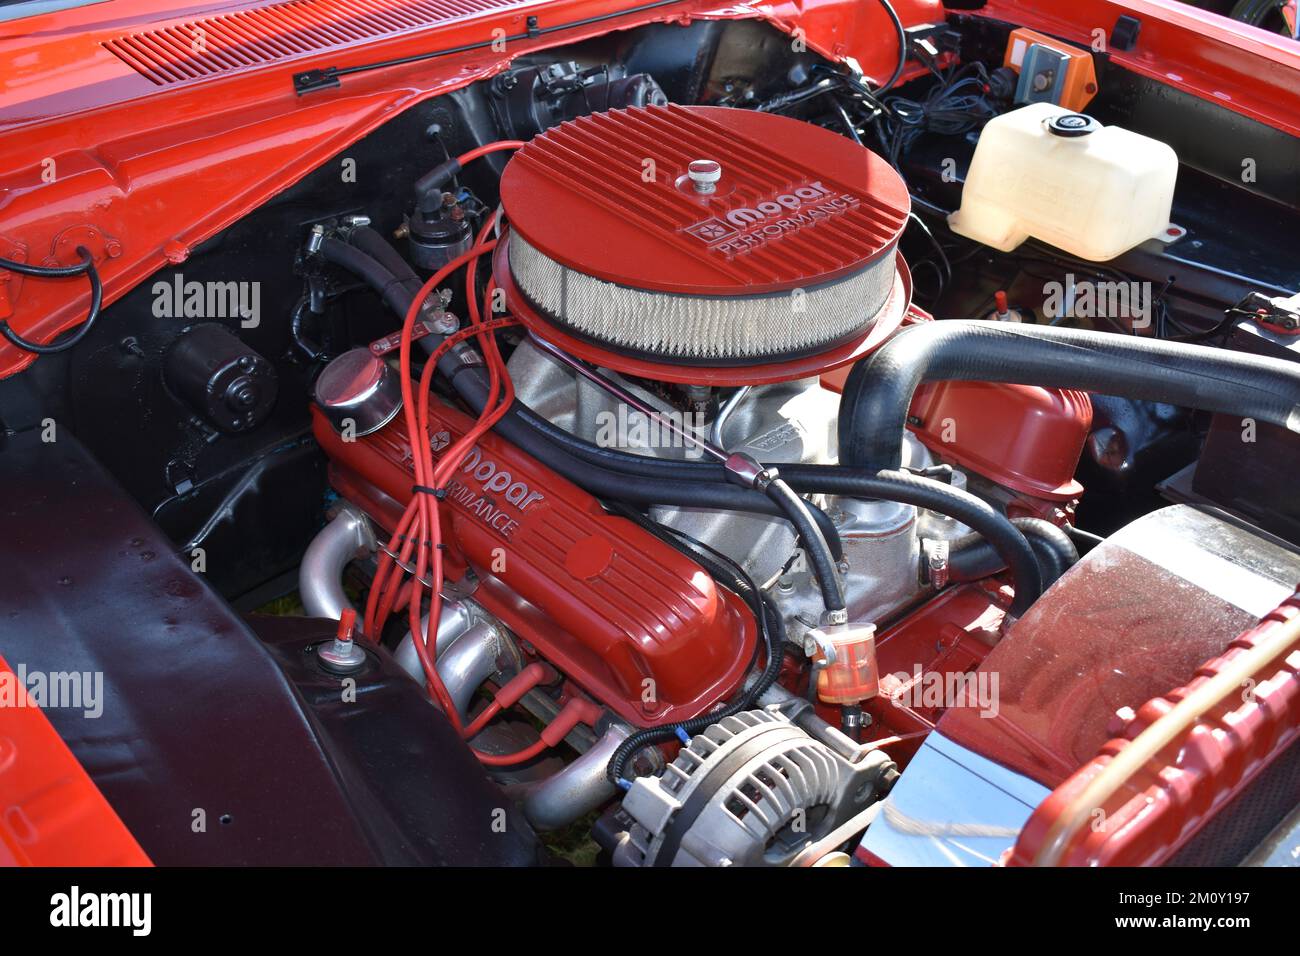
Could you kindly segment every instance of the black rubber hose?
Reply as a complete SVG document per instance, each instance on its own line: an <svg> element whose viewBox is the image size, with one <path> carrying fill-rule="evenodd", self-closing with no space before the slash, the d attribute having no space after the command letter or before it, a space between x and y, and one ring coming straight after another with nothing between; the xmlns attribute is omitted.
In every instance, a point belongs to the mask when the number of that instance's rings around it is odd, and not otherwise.
<svg viewBox="0 0 1300 956"><path fill-rule="evenodd" d="M839 466L781 464L776 466L785 482L797 492L807 494L837 494L860 498L891 500L918 505L959 520L999 543L994 547L1006 566L1024 568L1035 563L1031 546L1003 516L974 496L939 482L931 482L924 492L913 486L902 489L872 474ZM653 458L597 446L565 431L536 415L524 406L517 406L519 418L539 434L587 464L626 474L685 481L725 481L722 465L707 461L685 461ZM1016 592L1036 598L1042 591L1027 575L1016 580ZM1016 562L1009 560L1012 553L1020 554ZM840 560L842 554L837 548L834 559ZM828 539L834 548L837 540Z"/></svg>
<svg viewBox="0 0 1300 956"><path fill-rule="evenodd" d="M1208 347L1085 330L988 322L948 320L921 324L898 333L850 372L842 398L838 425L841 462L870 471L900 466L904 427L915 390L924 381L948 380L1004 382L1083 390L1253 418L1300 432L1300 368L1295 363Z"/></svg>
<svg viewBox="0 0 1300 956"><path fill-rule="evenodd" d="M348 242L372 258L391 274L403 286L409 290L412 299L423 283L410 264L397 249L375 230L368 226L353 228L348 235Z"/></svg>
<svg viewBox="0 0 1300 956"><path fill-rule="evenodd" d="M617 786L625 788L628 782L625 776L627 762L641 749L671 740L681 731L690 736L700 732L723 718L753 708L758 700L777 680L784 660L785 630L782 618L762 596L752 579L743 569L712 549L688 536L663 527L636 513L616 508L618 512L682 551L749 604L765 641L766 659L763 671L749 689L739 694L724 707L682 722L643 729L627 737L614 752L606 769L607 778Z"/></svg>
<svg viewBox="0 0 1300 956"><path fill-rule="evenodd" d="M779 506L793 526L804 545L804 552L810 563L819 586L826 611L844 611L846 604L837 574L836 561L832 556L826 540L810 513L811 506L792 491L788 484L778 477L770 482L764 490L765 494Z"/></svg>
<svg viewBox="0 0 1300 956"><path fill-rule="evenodd" d="M370 255L351 245L333 237L328 237L321 243L320 252L325 260L349 271L361 278L377 292L388 306L399 315L404 317L414 297L414 291L408 288L404 281Z"/></svg>
<svg viewBox="0 0 1300 956"><path fill-rule="evenodd" d="M589 463L621 472L689 481L701 480L724 481L726 477L722 465L713 461L666 459L626 452L619 449L599 446L560 428L520 403L516 403L514 411L523 422L553 443L561 446L571 455Z"/></svg>
<svg viewBox="0 0 1300 956"><path fill-rule="evenodd" d="M726 475L720 464L659 459L600 447L562 429L538 415L521 402L516 402L508 417L517 418L575 457L592 464L641 476L668 478L684 481L726 482ZM418 288L410 288L406 296L393 290L407 288L407 277L419 279L397 251L373 229L361 226L350 234L358 245L347 252L347 245L331 239L322 244L322 252L328 260L356 274L377 292L400 318L404 318ZM445 375L451 378L466 368L448 356L441 364ZM834 527L828 520L817 519L832 546L838 548ZM441 341L441 335L421 340L429 351ZM475 407L480 409L486 395L485 388ZM837 549L836 560L842 557Z"/></svg>
<svg viewBox="0 0 1300 956"><path fill-rule="evenodd" d="M309 299L305 296L298 301L291 315L290 332L294 344L313 362L320 360L325 356L325 351L309 340L304 330L304 315L309 305Z"/></svg>
<svg viewBox="0 0 1300 956"><path fill-rule="evenodd" d="M744 488L724 481L682 480L618 472L576 459L535 431L512 413L507 413L493 429L536 459L598 497L645 505L654 504L747 512L787 517L785 509L762 492ZM474 410L480 411L486 402L488 389L479 366L467 366L449 354L440 363L441 370L448 375L454 388ZM843 555L835 524L820 509L808 504L808 511L836 561ZM436 347L435 337L421 338L421 344L431 348Z"/></svg>
<svg viewBox="0 0 1300 956"><path fill-rule="evenodd" d="M843 547L838 528L826 512L812 502L804 501L804 507L812 518L825 544L829 549L831 557L836 564L843 559ZM801 541L806 547L806 543L801 537Z"/></svg>
<svg viewBox="0 0 1300 956"><path fill-rule="evenodd" d="M1021 532L1007 517L973 494L936 480L899 471L882 471L875 475L842 467L787 465L781 468L782 477L795 491L806 493L813 491L862 498L896 501L935 511L953 518L967 525L986 539L1012 572L1015 592L1011 613L1019 617L1038 598L1043 589L1038 559L1032 547Z"/></svg>
<svg viewBox="0 0 1300 956"><path fill-rule="evenodd" d="M722 464L709 461L690 461L657 458L625 452L619 449L598 446L568 432L535 414L527 406L517 405L516 410L521 420L549 440L562 447L574 457L589 464L628 474L688 481L724 481L726 476ZM784 477L793 475L799 491L806 494L838 493L859 497L875 497L862 490L863 486L844 469L834 465L799 465L768 463ZM837 562L842 559L842 543L837 536L827 538ZM936 500L926 507L946 514L944 501ZM893 493L882 486L876 486L881 497L892 500ZM825 534L826 522L820 519L821 511L817 510L814 515ZM855 490L849 491L835 491L846 483Z"/></svg>
<svg viewBox="0 0 1300 956"><path fill-rule="evenodd" d="M570 433L537 415L524 405L517 404L514 411L522 421L539 434L585 463L626 474L677 480L721 482L725 480L725 471L721 464L710 461L688 461L658 458L630 453L618 449L598 446ZM772 464L795 491L807 494L840 494L854 497L898 500L898 489L883 483L873 483L874 476L832 465ZM927 497L923 506L951 517L955 498L936 492ZM843 558L837 537L827 540L835 550L835 561ZM980 500L966 494L965 502ZM1026 542L1022 549L1027 556L1030 547ZM938 488L952 488L936 482ZM1028 585L1022 582L1017 590Z"/></svg>
<svg viewBox="0 0 1300 956"><path fill-rule="evenodd" d="M462 167L458 159L449 158L419 178L413 187L419 209L426 213L435 211L441 205L441 197L445 186L461 171Z"/></svg>
<svg viewBox="0 0 1300 956"><path fill-rule="evenodd" d="M1038 560L1045 590L1079 560L1079 554L1074 544L1064 530L1043 519L1025 517L1012 519L1012 523L1021 531L1033 549ZM977 533L972 533L949 543L948 576L951 581L960 582L979 580L1000 572L1006 568L1006 562L983 536Z"/></svg>
<svg viewBox="0 0 1300 956"><path fill-rule="evenodd" d="M1013 524L1024 534L1040 557L1040 565L1046 569L1050 567L1052 574L1050 580L1045 578L1043 582L1044 591L1053 583L1078 562L1080 556L1077 548L1064 529L1044 519L1028 517L1012 518Z"/></svg>

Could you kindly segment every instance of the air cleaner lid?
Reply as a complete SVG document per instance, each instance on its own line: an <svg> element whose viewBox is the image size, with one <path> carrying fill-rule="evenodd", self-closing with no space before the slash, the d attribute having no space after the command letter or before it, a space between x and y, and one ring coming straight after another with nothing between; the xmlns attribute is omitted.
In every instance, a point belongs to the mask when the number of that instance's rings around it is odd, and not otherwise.
<svg viewBox="0 0 1300 956"><path fill-rule="evenodd" d="M671 106L601 112L562 124L533 139L512 157L501 180L501 198L514 232L543 255L572 270L626 287L684 295L741 296L811 287L857 273L894 250L908 215L909 199L904 182L886 161L837 133L782 116L739 109Z"/></svg>

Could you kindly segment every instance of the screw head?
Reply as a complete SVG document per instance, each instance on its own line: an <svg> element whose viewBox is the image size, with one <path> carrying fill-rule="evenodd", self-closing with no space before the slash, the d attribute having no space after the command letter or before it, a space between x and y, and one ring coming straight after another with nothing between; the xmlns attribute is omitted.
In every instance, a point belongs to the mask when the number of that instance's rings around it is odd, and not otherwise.
<svg viewBox="0 0 1300 956"><path fill-rule="evenodd" d="M721 179L722 167L716 160L699 159L689 163L687 170L688 177L691 181L696 192L702 194L709 194L715 191L717 182Z"/></svg>

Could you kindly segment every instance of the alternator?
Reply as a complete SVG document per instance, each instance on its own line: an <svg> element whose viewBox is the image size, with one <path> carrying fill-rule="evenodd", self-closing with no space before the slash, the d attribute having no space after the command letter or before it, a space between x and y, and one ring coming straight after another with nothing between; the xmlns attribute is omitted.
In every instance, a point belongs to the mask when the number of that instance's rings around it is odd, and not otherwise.
<svg viewBox="0 0 1300 956"><path fill-rule="evenodd" d="M869 805L896 774L893 762L879 751L862 751L860 759L852 762L816 740L773 708L726 717L692 738L661 777L638 777L623 800L622 809L634 822L614 855L615 864L638 866L781 866L789 863L802 851Z"/></svg>

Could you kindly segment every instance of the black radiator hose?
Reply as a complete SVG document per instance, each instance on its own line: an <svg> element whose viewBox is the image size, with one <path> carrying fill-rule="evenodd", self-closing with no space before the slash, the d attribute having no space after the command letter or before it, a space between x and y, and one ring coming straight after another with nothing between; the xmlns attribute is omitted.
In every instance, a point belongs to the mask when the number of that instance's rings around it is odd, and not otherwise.
<svg viewBox="0 0 1300 956"><path fill-rule="evenodd" d="M903 433L914 392L922 382L944 380L1003 382L1082 390L1251 418L1300 432L1300 367L1290 362L1207 347L1094 331L979 321L946 320L926 323L903 330L854 367L848 378L842 398L838 425L840 461L869 471L896 468L901 464Z"/></svg>
<svg viewBox="0 0 1300 956"><path fill-rule="evenodd" d="M1021 531L1035 552L1042 577L1042 586L1044 591L1078 561L1079 554L1073 542L1064 530L1044 519L1023 517L1012 519L1012 523ZM950 542L948 561L948 579L957 583L984 579L1007 568L1007 563L984 536L976 532Z"/></svg>

